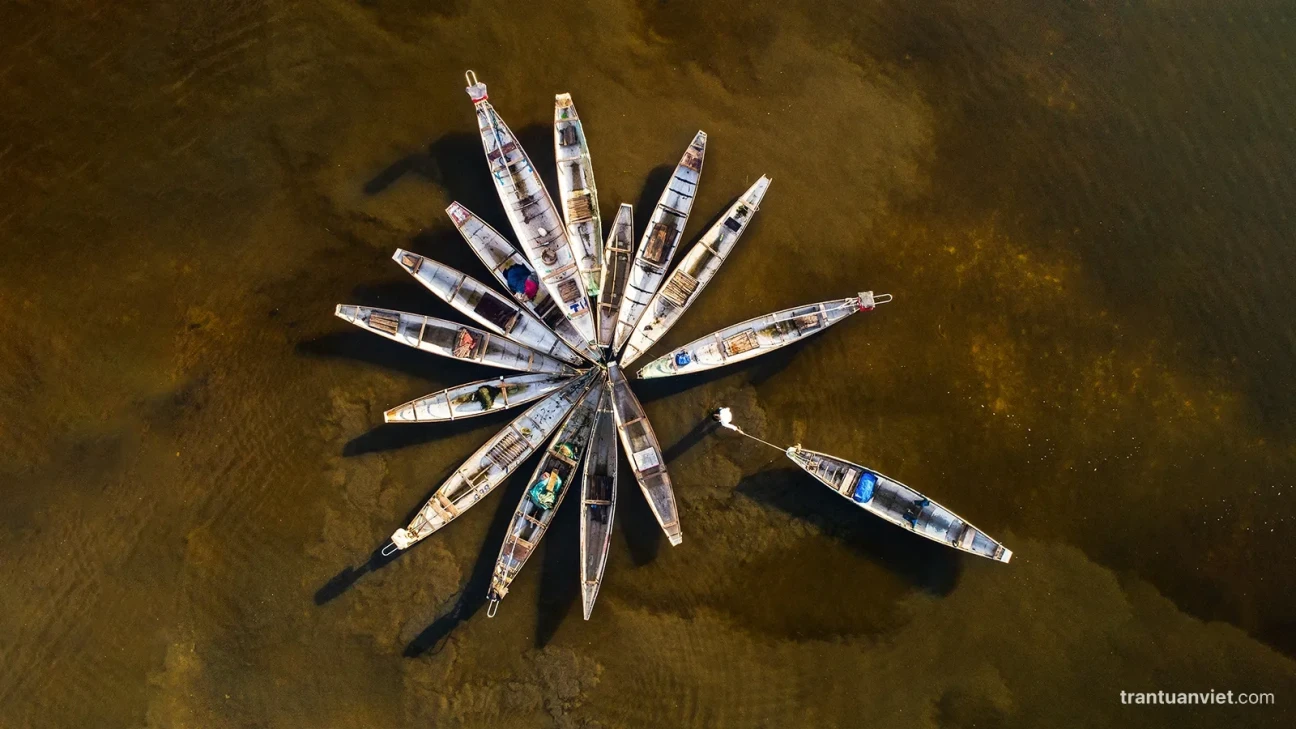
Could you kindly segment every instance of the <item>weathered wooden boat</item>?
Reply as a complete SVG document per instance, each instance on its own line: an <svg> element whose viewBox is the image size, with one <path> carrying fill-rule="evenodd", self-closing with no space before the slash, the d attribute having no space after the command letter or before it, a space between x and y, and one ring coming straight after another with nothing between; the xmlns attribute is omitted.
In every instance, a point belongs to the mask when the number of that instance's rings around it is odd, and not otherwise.
<svg viewBox="0 0 1296 729"><path fill-rule="evenodd" d="M481 139L496 188L522 249L550 295L586 342L595 342L593 316L576 264L576 254L569 242L562 219L531 160L516 138L488 101L487 86L478 82L474 73L468 70L466 77L468 84L467 91L475 107Z"/></svg>
<svg viewBox="0 0 1296 729"><path fill-rule="evenodd" d="M633 226L633 205L622 203L618 210L604 248L604 259L601 284L597 304L598 343L603 349L612 347L621 304L628 279L634 251Z"/></svg>
<svg viewBox="0 0 1296 729"><path fill-rule="evenodd" d="M469 326L437 318L391 310L349 305L338 305L335 312L337 316L367 330L399 343L448 358L481 363L486 365L525 372L541 372L573 376L577 371L569 365L548 355L540 353L507 338Z"/></svg>
<svg viewBox="0 0 1296 729"><path fill-rule="evenodd" d="M840 495L869 512L895 525L919 535L962 551L1006 563L1012 558L1011 551L951 511L904 484L865 467L825 454L804 449L798 445L787 449L785 455L808 473Z"/></svg>
<svg viewBox="0 0 1296 729"><path fill-rule="evenodd" d="M577 366L586 365L586 360L566 344L536 316L513 301L498 294L485 284L455 269L417 254L398 249L392 258L432 293L484 327L532 349Z"/></svg>
<svg viewBox="0 0 1296 729"><path fill-rule="evenodd" d="M574 380L557 392L533 405L493 437L471 456L439 487L406 527L398 530L391 536L391 544L382 550L385 555L397 549L405 549L442 528L473 506L493 490L546 441L595 381L596 373L592 372Z"/></svg>
<svg viewBox="0 0 1296 729"><path fill-rule="evenodd" d="M461 204L456 202L447 207L446 212L465 240L504 289L510 293L517 302L528 309L573 349L592 361L601 361L602 357L598 347L591 347L541 285L529 262L505 237Z"/></svg>
<svg viewBox="0 0 1296 729"><path fill-rule="evenodd" d="M889 302L893 298L888 294L875 295L871 292L861 292L859 296L796 307L754 318L707 335L645 365L636 375L643 380L699 372L747 360L788 345L819 332L857 312L872 310L876 305Z"/></svg>
<svg viewBox="0 0 1296 729"><path fill-rule="evenodd" d="M621 443L626 450L632 470L655 516L672 545L681 544L682 536L672 484L660 445L639 401L633 392L619 366L614 362L607 366L607 376L611 387L614 412Z"/></svg>
<svg viewBox="0 0 1296 729"><path fill-rule="evenodd" d="M708 136L700 130L695 136L674 171L654 210L634 257L625 293L620 308L613 348L619 351L626 342L662 281L678 247L690 213L700 178Z"/></svg>
<svg viewBox="0 0 1296 729"><path fill-rule="evenodd" d="M421 423L463 419L522 405L548 395L570 381L567 375L541 374L524 374L497 377L469 383L427 395L387 410L383 419L388 423Z"/></svg>
<svg viewBox="0 0 1296 729"><path fill-rule="evenodd" d="M654 295L622 351L619 361L622 367L627 367L659 341L693 303L717 272L740 238L757 211L770 183L770 179L762 175L702 237L698 243L692 247Z"/></svg>
<svg viewBox="0 0 1296 729"><path fill-rule="evenodd" d="M598 404L603 392L600 377L596 384L588 389L550 440L548 448L533 473L515 511L497 560L488 594L488 616L493 617L499 602L507 593L509 586L540 542L575 479L580 460L589 443L589 437L598 413Z"/></svg>
<svg viewBox="0 0 1296 729"><path fill-rule="evenodd" d="M597 301L600 289L603 259L601 218L590 153L582 125L569 94L558 94L555 99L555 155L561 204L568 237L576 257L577 266L590 298Z"/></svg>
<svg viewBox="0 0 1296 729"><path fill-rule="evenodd" d="M598 414L585 455L581 502L582 506L580 535L582 596L584 619L589 620L606 568L615 511L617 479L617 432L610 385L605 379L596 385L602 392L598 407Z"/></svg>

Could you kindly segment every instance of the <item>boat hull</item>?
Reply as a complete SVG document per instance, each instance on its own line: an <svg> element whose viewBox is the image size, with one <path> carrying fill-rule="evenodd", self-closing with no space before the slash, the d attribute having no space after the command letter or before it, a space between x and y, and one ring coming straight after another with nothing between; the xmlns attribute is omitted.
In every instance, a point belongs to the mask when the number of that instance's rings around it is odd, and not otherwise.
<svg viewBox="0 0 1296 729"><path fill-rule="evenodd" d="M859 465L825 454L794 447L788 449L787 456L810 475L840 495L865 510L897 526L936 542L978 556L1007 563L1012 557L1011 551L951 511L902 483Z"/></svg>
<svg viewBox="0 0 1296 729"><path fill-rule="evenodd" d="M658 342L697 299L732 251L754 217L767 190L770 180L762 175L728 210L689 251L654 295L628 341L619 359L621 367L627 367Z"/></svg>
<svg viewBox="0 0 1296 729"><path fill-rule="evenodd" d="M541 372L571 376L577 371L563 362L504 337L472 327L432 317L390 310L339 304L335 312L338 317L390 340L444 357L524 372Z"/></svg>
<svg viewBox="0 0 1296 729"><path fill-rule="evenodd" d="M660 445L640 403L618 365L614 363L607 367L608 378L612 392L613 408L620 440L626 451L631 468L655 516L672 545L680 544L682 539L673 487Z"/></svg>
<svg viewBox="0 0 1296 729"><path fill-rule="evenodd" d="M537 351L551 356L575 366L583 365L586 360L566 344L535 315L509 298L501 296L483 283L455 269L417 254L398 249L392 258L432 293L485 328Z"/></svg>
<svg viewBox="0 0 1296 729"><path fill-rule="evenodd" d="M511 130L487 100L485 84L471 83L467 90L474 104L482 144L496 189L520 245L544 287L586 342L595 342L593 315L577 268L575 252L568 239L563 221L531 160Z"/></svg>
<svg viewBox="0 0 1296 729"><path fill-rule="evenodd" d="M597 300L600 289L603 258L602 243L602 225L591 158L582 123L574 107L570 94L559 94L555 100L555 155L562 213L568 237L575 255L578 269L586 287L586 292L592 300Z"/></svg>
<svg viewBox="0 0 1296 729"><path fill-rule="evenodd" d="M654 210L635 255L619 314L613 348L620 352L661 283L678 248L689 216L700 179L708 136L700 130L695 136L674 171Z"/></svg>
<svg viewBox="0 0 1296 729"><path fill-rule="evenodd" d="M501 234L461 204L454 202L445 210L459 232L500 285L521 305L529 310L564 341L569 347L591 361L599 361L603 358L597 347L591 347L541 285L529 261Z"/></svg>
<svg viewBox="0 0 1296 729"><path fill-rule="evenodd" d="M589 436L598 413L598 403L602 395L602 387L595 386L588 389L554 434L543 457L535 468L511 520L509 530L502 545L492 576L490 599L496 602L507 594L509 586L539 544L576 479L579 462L589 444ZM554 485L552 491L545 486L550 484Z"/></svg>
<svg viewBox="0 0 1296 729"><path fill-rule="evenodd" d="M601 285L597 305L598 340L601 347L610 349L613 344L616 327L634 253L633 224L633 207L629 204L622 204L618 210L604 248L604 260Z"/></svg>
<svg viewBox="0 0 1296 729"><path fill-rule="evenodd" d="M597 420L590 436L590 443L586 451L582 487L582 506L580 535L582 596L584 619L589 620L605 572L615 514L617 490L617 431L610 385L605 381L599 385L602 392L599 403Z"/></svg>
<svg viewBox="0 0 1296 729"><path fill-rule="evenodd" d="M494 436L462 464L434 493L406 527L394 532L390 540L399 549L406 549L443 528L488 495L547 440L593 383L594 377L592 373L578 379L531 407Z"/></svg>
<svg viewBox="0 0 1296 729"><path fill-rule="evenodd" d="M421 397L388 410L383 414L386 423L422 423L464 419L523 405L550 394L560 388L570 380L569 376L549 374L522 374L486 379L447 389Z"/></svg>
<svg viewBox="0 0 1296 729"><path fill-rule="evenodd" d="M821 302L779 311L739 323L705 336L651 362L640 369L637 375L640 379L651 379L705 371L748 360L789 345L820 332L859 311L872 309L878 303L889 301L890 297L875 299L871 292L865 292L858 297Z"/></svg>

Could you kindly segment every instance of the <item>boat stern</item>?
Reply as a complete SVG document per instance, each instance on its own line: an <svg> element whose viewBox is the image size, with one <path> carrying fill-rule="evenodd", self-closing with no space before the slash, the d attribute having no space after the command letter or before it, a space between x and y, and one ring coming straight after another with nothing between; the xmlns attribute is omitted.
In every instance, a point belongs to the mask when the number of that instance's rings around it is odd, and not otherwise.
<svg viewBox="0 0 1296 729"><path fill-rule="evenodd" d="M570 92L555 95L555 122L564 121L577 121L578 117L573 102Z"/></svg>
<svg viewBox="0 0 1296 729"><path fill-rule="evenodd" d="M651 362L640 369L636 374L637 379L652 379L672 376L678 373L673 360L674 355L667 355Z"/></svg>
<svg viewBox="0 0 1296 729"><path fill-rule="evenodd" d="M467 84L466 91L475 105L488 101L487 86L483 83L479 82L475 74L471 69L464 73Z"/></svg>
<svg viewBox="0 0 1296 729"><path fill-rule="evenodd" d="M421 539L418 535L407 530L402 527L392 534L391 541L398 549L403 550L408 548Z"/></svg>
<svg viewBox="0 0 1296 729"><path fill-rule="evenodd" d="M870 290L865 292L859 292L858 296L859 304L859 310L868 311L875 309L877 305L888 303L894 298L889 294L875 294Z"/></svg>
<svg viewBox="0 0 1296 729"><path fill-rule="evenodd" d="M398 248L391 258L403 267L406 271L412 275L417 273L425 260L423 256L406 251L403 249Z"/></svg>
<svg viewBox="0 0 1296 729"><path fill-rule="evenodd" d="M361 311L360 307L353 305L342 305L340 304L335 307L335 316L351 323L363 325L364 321L361 315Z"/></svg>
<svg viewBox="0 0 1296 729"><path fill-rule="evenodd" d="M1010 549L1001 546L999 553L995 555L994 560L1005 563L1009 563L1013 553Z"/></svg>

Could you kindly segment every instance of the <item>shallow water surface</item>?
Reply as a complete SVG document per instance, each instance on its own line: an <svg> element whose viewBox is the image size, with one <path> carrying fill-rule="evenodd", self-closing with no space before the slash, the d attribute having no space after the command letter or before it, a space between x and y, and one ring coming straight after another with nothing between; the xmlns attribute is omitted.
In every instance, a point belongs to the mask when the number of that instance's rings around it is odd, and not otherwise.
<svg viewBox="0 0 1296 729"><path fill-rule="evenodd" d="M1291 543L1296 479L1293 180L1296 17L1280 3L958 2L468 2L227 0L223 2L10 4L0 36L0 484L0 727L708 726L1291 726L1296 689L1296 601ZM487 278L442 211L454 199L508 230L488 176L461 72L470 67L490 86L493 101L553 185L552 95L571 91L589 135L606 224L620 201L635 203L638 232L695 130L710 136L689 242L761 173L774 179L761 211L720 274L652 356L733 322L797 304L875 290L897 299L788 350L705 376L635 383L671 464L685 540L670 548L634 484L623 480L608 574L591 621L580 619L577 512L565 509L492 621L481 607L504 529L525 484L515 477L458 522L391 562L371 556L448 473L512 415L421 427L380 425L385 408L487 374L365 334L331 316L339 301L454 317L389 259L399 246ZM751 433L864 462L931 495L1015 550L1009 566L958 554L879 522L808 479L777 453L707 427L707 410L723 403ZM1122 707L1120 691L1274 691L1272 707Z"/></svg>

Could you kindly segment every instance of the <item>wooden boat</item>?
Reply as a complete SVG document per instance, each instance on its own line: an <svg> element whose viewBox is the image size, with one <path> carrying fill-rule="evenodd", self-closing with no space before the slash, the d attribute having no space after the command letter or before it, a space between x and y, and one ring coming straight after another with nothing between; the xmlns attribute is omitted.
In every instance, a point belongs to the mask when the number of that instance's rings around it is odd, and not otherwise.
<svg viewBox="0 0 1296 729"><path fill-rule="evenodd" d="M507 594L509 587L545 534L564 498L575 480L579 463L589 441L603 391L603 387L591 386L584 394L554 434L544 455L535 469L515 511L496 563L488 596L489 601L488 616L493 616L500 600Z"/></svg>
<svg viewBox="0 0 1296 729"><path fill-rule="evenodd" d="M962 551L1006 563L1010 561L1013 552L957 515L908 486L862 466L826 454L803 449L799 445L786 449L787 456L808 473L840 495L869 512L893 524L919 535Z"/></svg>
<svg viewBox="0 0 1296 729"><path fill-rule="evenodd" d="M540 352L577 366L586 365L586 360L566 344L536 316L513 301L496 293L483 283L455 269L417 254L398 249L392 258L432 293L487 329Z"/></svg>
<svg viewBox="0 0 1296 729"><path fill-rule="evenodd" d="M469 509L492 491L545 442L595 381L595 373L591 372L571 382L560 390L532 406L493 437L463 463L436 491L405 528L399 529L391 536L391 543L382 552L389 555L394 549L405 549L437 531Z"/></svg>
<svg viewBox="0 0 1296 729"><path fill-rule="evenodd" d="M610 385L604 379L598 386L602 392L598 407L597 421L591 433L589 446L586 450L582 488L582 508L580 534L581 560L581 581L584 618L589 619L605 572L615 512L617 477L617 432Z"/></svg>
<svg viewBox="0 0 1296 729"><path fill-rule="evenodd" d="M504 289L520 304L528 309L560 337L570 347L592 361L601 361L602 357L597 347L591 348L540 283L528 261L512 244L492 227L456 201L445 210L465 240Z"/></svg>
<svg viewBox="0 0 1296 729"><path fill-rule="evenodd" d="M771 181L763 176L749 188L688 252L652 298L621 354L619 360L621 367L627 367L660 340L692 304L715 275L740 238L757 211Z"/></svg>
<svg viewBox="0 0 1296 729"><path fill-rule="evenodd" d="M592 300L597 300L600 291L603 260L602 245L602 225L591 159L583 127L569 94L558 94L555 99L555 155L560 196L568 238L576 257L577 267L585 283L587 293Z"/></svg>
<svg viewBox="0 0 1296 729"><path fill-rule="evenodd" d="M459 420L522 405L554 392L570 380L569 376L549 374L525 374L496 377L469 383L424 396L388 410L383 414L386 423L417 423Z"/></svg>
<svg viewBox="0 0 1296 729"><path fill-rule="evenodd" d="M602 271L602 280L597 301L598 342L602 348L611 348L634 252L633 227L633 205L623 203L618 210L604 248L604 261Z"/></svg>
<svg viewBox="0 0 1296 729"><path fill-rule="evenodd" d="M626 342L662 281L680 241L689 216L700 178L708 135L699 130L686 150L657 204L636 252L619 314L613 348L619 351Z"/></svg>
<svg viewBox="0 0 1296 729"><path fill-rule="evenodd" d="M619 435L633 472L655 516L673 546L680 544L682 537L672 485L660 445L642 407L619 366L614 362L608 365L607 374L612 392L613 407Z"/></svg>
<svg viewBox="0 0 1296 729"><path fill-rule="evenodd" d="M496 188L522 249L543 285L586 342L595 342L593 317L576 264L576 254L568 240L563 222L539 174L519 142L488 101L487 86L478 82L474 73L468 70L466 77L468 84L467 91L475 107L481 139Z"/></svg>
<svg viewBox="0 0 1296 729"><path fill-rule="evenodd" d="M391 310L349 305L338 305L335 312L337 316L367 330L394 341L441 356L524 372L541 372L571 376L577 371L561 361L506 338L476 328L437 318Z"/></svg>
<svg viewBox="0 0 1296 729"><path fill-rule="evenodd" d="M645 365L637 374L642 380L699 372L747 360L788 345L819 332L857 312L871 310L877 305L891 301L891 295L862 292L859 296L796 307L754 318L707 335Z"/></svg>

